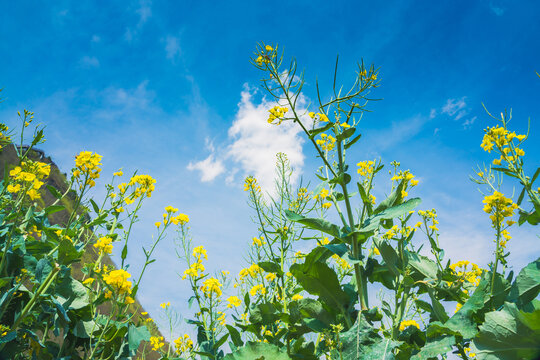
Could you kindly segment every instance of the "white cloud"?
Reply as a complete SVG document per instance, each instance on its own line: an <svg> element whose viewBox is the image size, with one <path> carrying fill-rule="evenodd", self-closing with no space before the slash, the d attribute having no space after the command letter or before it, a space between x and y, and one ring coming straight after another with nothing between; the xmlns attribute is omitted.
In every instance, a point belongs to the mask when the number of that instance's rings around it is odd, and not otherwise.
<svg viewBox="0 0 540 360"><path fill-rule="evenodd" d="M465 101L466 97L462 97L461 99L448 99L445 105L442 107L441 112L450 116L450 117L454 117L454 120L458 120L465 115L466 115L467 111L465 110L466 106L466 102Z"/></svg>
<svg viewBox="0 0 540 360"><path fill-rule="evenodd" d="M130 27L126 28L124 35L125 41L131 42L135 40L144 25L152 15L151 4L152 6L152 0L139 0L137 5L137 9L135 11L139 17L138 22L134 28Z"/></svg>
<svg viewBox="0 0 540 360"><path fill-rule="evenodd" d="M166 37L165 44L165 48L167 59L173 60L174 61L176 57L180 55L181 51L179 40L178 38L170 35Z"/></svg>
<svg viewBox="0 0 540 360"><path fill-rule="evenodd" d="M225 183L234 184L236 173L241 173L242 176L251 175L255 176L264 190L272 193L274 186L276 156L278 152L286 153L293 171L290 182L295 183L299 180L304 162L304 156L302 150L302 145L304 141L300 135L301 127L287 120L280 125L272 125L267 122L269 109L276 105L274 101L269 101L264 98L257 104L253 100L254 91L247 87L242 91L238 111L228 132L228 141L218 153L224 154L218 157L216 149L210 149L211 153L205 160L189 164L188 169L201 171L201 181L211 181L226 169L221 167L227 161L228 173ZM297 111L301 114L305 112L306 98L300 97L297 104ZM211 170L212 166L216 167Z"/></svg>
<svg viewBox="0 0 540 360"><path fill-rule="evenodd" d="M206 159L195 163L190 162L187 167L188 170L197 170L201 172L201 182L208 182L213 180L219 175L225 171L225 168L221 160L215 158L215 154L210 154Z"/></svg>
<svg viewBox="0 0 540 360"><path fill-rule="evenodd" d="M472 126L472 125L475 121L477 118L477 116L475 116L473 117L468 119L463 122L463 127L466 129Z"/></svg>
<svg viewBox="0 0 540 360"><path fill-rule="evenodd" d="M79 62L80 66L84 68L94 68L99 67L100 63L98 59L96 57L92 56L85 56L81 58Z"/></svg>

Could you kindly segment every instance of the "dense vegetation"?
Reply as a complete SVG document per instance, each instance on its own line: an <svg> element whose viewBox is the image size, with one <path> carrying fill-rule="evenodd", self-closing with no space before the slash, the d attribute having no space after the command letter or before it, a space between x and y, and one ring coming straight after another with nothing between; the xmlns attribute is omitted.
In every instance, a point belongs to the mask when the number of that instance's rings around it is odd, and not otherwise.
<svg viewBox="0 0 540 360"><path fill-rule="evenodd" d="M265 75L261 83L277 104L269 110L268 126L278 126L289 121L300 127L322 163L315 176L321 181L314 189L290 184L291 169L285 154L277 154L276 195L263 194L254 176L245 179L245 188L258 230L247 252L250 263L235 277L225 271L214 274L206 272L207 250L192 241L189 232L189 217L170 205L155 225L156 236L152 248L143 250L146 258L141 274L128 274L126 261L131 228L145 199L154 191L154 180L148 175L135 175L122 183L123 172L116 172L100 205L85 195L100 177L101 155L84 151L77 156L64 193L43 184L50 175L50 165L28 158L31 148L43 141L43 131L36 128L29 147L23 148L24 129L30 128L34 115L26 110L20 117L22 122L21 145L16 146L19 162L6 172L0 194L0 289L0 354L11 359L132 359L144 345L163 359L201 358L234 360L261 359L445 359L451 352L463 359L536 359L540 354L540 258L516 273L507 271L508 243L512 226L536 226L540 221L540 188L534 188L540 168L530 177L525 174L523 145L529 134L517 134L508 128L509 115L492 118L499 123L487 128L480 146L487 152L497 154L492 166L476 173L474 181L486 190L483 207L494 234L494 258L486 270L464 259L452 263L440 247L436 209L420 210L421 200L411 196L420 182L397 162L391 162L388 196L379 202L372 193L384 166L378 159L347 159L347 151L360 139L359 122L369 103L370 92L378 86L377 69L360 64L352 85L346 93L334 80L331 99L322 99L317 85L318 107L303 114L296 105L305 82L293 58L288 68L282 68L283 56L276 46L259 45L251 63ZM196 308L195 318L186 321L196 329L196 340L185 334L167 345L161 335L152 336L146 327L153 321L131 308L147 266L151 264L156 247L172 226L177 230L179 251L186 266L182 279L191 285L190 305ZM504 176L517 182L521 190L516 202L502 193L499 180ZM114 245L123 248L118 267L103 264L104 255L110 254ZM62 226L50 224L50 215L62 211L70 215ZM307 254L294 251L297 241L310 241L313 249ZM12 145L12 135L4 125L0 141L5 148ZM369 304L370 293L383 288L379 305ZM168 303L161 304L173 327L176 316ZM89 246L99 254L92 262L83 257ZM57 199L49 206L40 201L45 191ZM83 278L76 280L71 269L80 262ZM68 209L63 199L74 192L74 205ZM422 243L430 248L422 252Z"/></svg>

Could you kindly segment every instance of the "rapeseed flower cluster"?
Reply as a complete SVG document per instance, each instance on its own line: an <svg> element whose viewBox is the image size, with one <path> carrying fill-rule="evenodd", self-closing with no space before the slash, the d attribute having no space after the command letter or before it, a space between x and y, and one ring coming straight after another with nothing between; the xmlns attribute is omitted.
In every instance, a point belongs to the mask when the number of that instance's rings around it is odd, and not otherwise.
<svg viewBox="0 0 540 360"><path fill-rule="evenodd" d="M9 127L6 125L2 123L0 123L0 150L6 145L11 144L12 142L11 136L8 134L6 133L9 131Z"/></svg>
<svg viewBox="0 0 540 360"><path fill-rule="evenodd" d="M266 294L266 289L263 284L257 284L252 287L249 292L251 296L255 296L255 295L259 294L263 295Z"/></svg>
<svg viewBox="0 0 540 360"><path fill-rule="evenodd" d="M489 195L484 198L483 203L485 204L483 209L486 213L490 214L490 218L492 221L494 227L499 227L505 218L513 216L514 211L518 208L518 205L514 203L511 199L505 197L501 192L496 191L491 195Z"/></svg>
<svg viewBox="0 0 540 360"><path fill-rule="evenodd" d="M477 265L466 260L464 260L453 264L448 267L461 278L458 280L461 282L468 282L476 286L478 286L480 282L480 277L482 274L482 269ZM471 270L467 270L468 265L471 265Z"/></svg>
<svg viewBox="0 0 540 360"><path fill-rule="evenodd" d="M101 170L100 165L102 165L101 160L102 156L96 153L93 153L89 151L82 151L75 159L76 168L73 172L73 175L79 185L81 189L87 185L91 187L95 186L95 179L99 178Z"/></svg>
<svg viewBox="0 0 540 360"><path fill-rule="evenodd" d="M227 308L238 307L241 305L241 300L236 296L231 296L227 298L228 304L227 303Z"/></svg>
<svg viewBox="0 0 540 360"><path fill-rule="evenodd" d="M270 63L271 61L270 57L274 57L277 55L276 54L273 47L269 45L266 45L264 49L266 53L263 53L259 54L255 61L257 65L261 66L264 64ZM276 49L277 51L277 46Z"/></svg>
<svg viewBox="0 0 540 360"><path fill-rule="evenodd" d="M222 291L221 289L222 285L217 278L209 278L204 281L202 287L201 285L201 289L206 296L210 298L214 294L218 297L222 295Z"/></svg>
<svg viewBox="0 0 540 360"><path fill-rule="evenodd" d="M172 222L175 226L179 224L184 225L189 222L189 216L181 213L176 216L172 216L179 211L178 210L178 209L171 206L167 206L165 209L166 212L163 215L163 222L165 225ZM158 222L158 223L154 224L158 227L162 224Z"/></svg>
<svg viewBox="0 0 540 360"><path fill-rule="evenodd" d="M425 210L427 211L420 210L419 209L418 214L423 217L425 223L431 223L431 225L427 225L429 229L433 230L434 231L438 231L437 224L439 223L437 219L437 214L435 209L430 209L432 210ZM422 224L422 222L418 222L415 226L416 227L420 227Z"/></svg>
<svg viewBox="0 0 540 360"><path fill-rule="evenodd" d="M190 351L193 347L193 342L190 338L188 334L184 334L184 336L178 337L175 341L174 339L174 344L176 349L176 353L179 355Z"/></svg>
<svg viewBox="0 0 540 360"><path fill-rule="evenodd" d="M416 177L408 170L404 171L401 171L396 175L395 175L390 179L393 181L405 180L405 183L401 192L402 199L408 196L407 188L412 187L418 185L419 181L413 178Z"/></svg>
<svg viewBox="0 0 540 360"><path fill-rule="evenodd" d="M356 164L359 167L357 171L360 176L367 177L371 174L373 173L375 164L374 161L362 161Z"/></svg>
<svg viewBox="0 0 540 360"><path fill-rule="evenodd" d="M184 271L182 279L186 279L187 276L194 278L201 276L206 269L202 263L203 258L207 261L207 253L203 246L198 246L193 249L192 255L196 262L191 263L190 267Z"/></svg>
<svg viewBox="0 0 540 360"><path fill-rule="evenodd" d="M41 162L25 161L20 163L22 165L16 167L10 171L11 182L7 187L7 191L11 193L18 193L22 188L31 200L42 198L38 190L42 187L44 183L42 180L48 177L50 173L50 165Z"/></svg>
<svg viewBox="0 0 540 360"><path fill-rule="evenodd" d="M257 275L262 274L263 270L263 269L256 264L252 264L249 268L245 268L241 270L239 274L240 280L242 280L248 276L249 276L253 278L257 277Z"/></svg>
<svg viewBox="0 0 540 360"><path fill-rule="evenodd" d="M402 331L411 326L418 327L416 328L420 329L420 327L418 323L414 320L405 320L400 322L399 331Z"/></svg>
<svg viewBox="0 0 540 360"><path fill-rule="evenodd" d="M321 139L316 140L317 145L319 145L323 150L327 151L331 151L335 146L336 139L331 135L328 135L324 133L321 134Z"/></svg>
<svg viewBox="0 0 540 360"><path fill-rule="evenodd" d="M259 186L256 178L252 176L250 176L245 179L244 187L244 191L249 191L253 190L254 192L259 193L261 192L261 187Z"/></svg>
<svg viewBox="0 0 540 360"><path fill-rule="evenodd" d="M525 155L524 151L513 144L513 140L516 139L521 143L526 139L527 135L518 135L514 132L510 133L506 128L497 125L494 127L484 129L485 133L481 145L484 150L490 153L495 146L501 155L500 159L496 159L493 161L494 165L500 165L503 160L511 164L517 161L521 157Z"/></svg>
<svg viewBox="0 0 540 360"><path fill-rule="evenodd" d="M347 271L353 268L352 267L346 260L345 260L336 254L335 254L331 256L333 257L332 258L340 268L343 271Z"/></svg>
<svg viewBox="0 0 540 360"><path fill-rule="evenodd" d="M275 106L269 110L268 110L270 114L268 119L268 123L276 125L280 125L283 122L285 114L288 112L288 108L279 106L280 105ZM275 120L278 119L278 123L274 123L274 119Z"/></svg>
<svg viewBox="0 0 540 360"><path fill-rule="evenodd" d="M325 122L329 122L329 120L326 114L322 113L318 113L310 112L308 114L314 121Z"/></svg>
<svg viewBox="0 0 540 360"><path fill-rule="evenodd" d="M262 247L264 243L264 236L259 237L261 238L255 237L252 238L253 242L252 244L259 247Z"/></svg>
<svg viewBox="0 0 540 360"><path fill-rule="evenodd" d="M106 237L100 237L97 242L93 245L96 249L98 249L100 254L111 254L113 249L112 240L112 238L108 236L104 236Z"/></svg>
<svg viewBox="0 0 540 360"><path fill-rule="evenodd" d="M159 350L165 345L163 341L165 339L161 336L153 336L150 338L150 342L152 346L152 350L157 351Z"/></svg>
<svg viewBox="0 0 540 360"><path fill-rule="evenodd" d="M112 287L116 290L121 294L126 293L131 293L132 282L127 280L131 275L126 271L122 269L117 270L112 270L107 274L102 277L105 283Z"/></svg>
<svg viewBox="0 0 540 360"><path fill-rule="evenodd" d="M325 209L327 209L331 207L332 203L325 200L330 196L330 191L324 188L317 194L312 198L314 199L321 202L321 206Z"/></svg>

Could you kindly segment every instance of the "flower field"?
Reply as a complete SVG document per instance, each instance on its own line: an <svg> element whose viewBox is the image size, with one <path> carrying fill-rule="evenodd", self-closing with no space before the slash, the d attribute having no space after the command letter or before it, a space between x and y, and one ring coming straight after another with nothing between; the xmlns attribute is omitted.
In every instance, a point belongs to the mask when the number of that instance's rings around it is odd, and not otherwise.
<svg viewBox="0 0 540 360"><path fill-rule="evenodd" d="M155 190L156 181L149 175L114 172L111 184L101 184L103 159L97 152L83 151L75 156L72 170L64 179L55 167L37 156L34 148L45 141L44 129L33 125L34 114L26 110L18 114L22 129L19 135L1 124L0 147L16 157L5 165L0 194L0 359L220 359L231 360L342 359L538 359L540 355L540 257L515 273L507 269L512 228L523 227L534 234L540 221L539 167L533 174L525 173L526 149L528 134L517 134L509 127L510 115L491 116L492 122L478 142L482 149L493 156L492 164L473 175L473 180L486 194L481 206L493 231L493 259L485 268L464 259L449 259L440 245L437 210L424 208L414 189L423 185L414 174L396 161L384 165L380 159L349 159L348 150L362 141L360 123L380 82L377 68L360 63L348 89L334 82L332 89L320 89L317 83L318 104L303 112L298 105L305 83L294 59L287 58L278 45L259 44L250 62L262 75L262 86L276 105L268 109L268 127L290 123L299 128L315 153L320 166L314 172L318 182L313 186L293 185L291 164L285 153L276 154L275 194L264 194L256 177L247 176L243 187L257 228L243 257L248 260L238 274L206 270L213 255L190 236L190 216L170 204L155 218L153 244L143 250L145 259L140 272L132 273L128 263L128 244L141 208ZM174 328L177 315L168 302L160 305L172 328L160 330L136 300L147 269L160 260L155 251L167 234L175 233L177 249L184 270L179 279L191 288L188 302L195 315L186 320L187 333L167 342L162 334ZM516 198L504 194L500 183L503 178L519 188ZM95 186L105 186L106 193L103 199L93 199L87 195ZM305 254L295 249L298 242L310 242L311 250ZM372 192L375 186L386 189L387 197L379 200ZM116 264L109 260L114 248L123 250ZM382 181L382 171L390 173L389 184ZM378 292L376 304L369 295ZM326 100L321 96L327 92L333 95Z"/></svg>

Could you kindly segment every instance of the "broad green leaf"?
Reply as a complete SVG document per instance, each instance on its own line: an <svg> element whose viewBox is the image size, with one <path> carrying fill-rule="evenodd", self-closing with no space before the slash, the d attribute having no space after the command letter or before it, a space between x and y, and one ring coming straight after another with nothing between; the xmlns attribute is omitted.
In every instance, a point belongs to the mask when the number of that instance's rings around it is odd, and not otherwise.
<svg viewBox="0 0 540 360"><path fill-rule="evenodd" d="M361 317L349 330L339 334L342 345L342 358L348 360L387 360L394 359L393 349L401 343L390 339L382 338L373 327ZM332 358L340 359L339 353L335 349L332 353Z"/></svg>
<svg viewBox="0 0 540 360"><path fill-rule="evenodd" d="M63 239L59 244L58 253L58 262L62 265L68 265L74 262L80 261L81 256L84 250L78 251L76 249L71 241L67 239Z"/></svg>
<svg viewBox="0 0 540 360"><path fill-rule="evenodd" d="M414 252L406 251L405 250L405 254L407 258L408 264L430 281L432 279L437 279L437 275L438 271L437 264L427 257Z"/></svg>
<svg viewBox="0 0 540 360"><path fill-rule="evenodd" d="M338 308L343 310L345 308L349 301L348 295L342 289L336 273L326 263L320 262L316 262L308 267L303 264L293 264L290 268L291 273L308 293L319 296L322 302L331 307Z"/></svg>
<svg viewBox="0 0 540 360"><path fill-rule="evenodd" d="M241 336L237 329L234 327L230 325L226 325L226 327L228 330L232 341L235 346L238 347L242 346L244 344L241 338Z"/></svg>
<svg viewBox="0 0 540 360"><path fill-rule="evenodd" d="M79 320L76 324L73 330L74 335L81 338L90 338L92 334L93 330L94 332L100 329L99 328L95 323L92 319L88 321Z"/></svg>
<svg viewBox="0 0 540 360"><path fill-rule="evenodd" d="M141 341L149 341L151 336L151 335L146 326L137 327L131 324L130 323L128 331L128 342L130 351L136 351L139 347Z"/></svg>
<svg viewBox="0 0 540 360"><path fill-rule="evenodd" d="M271 273L275 273L279 275L282 275L283 272L282 272L279 264L273 262L267 261L263 261L265 262L259 262L258 265L260 267L265 271Z"/></svg>
<svg viewBox="0 0 540 360"><path fill-rule="evenodd" d="M393 273L395 277L399 276L401 272L398 268L402 266L401 261L397 253L393 247L384 240L380 239L375 239L374 237L374 242L378 249L385 262L385 266Z"/></svg>
<svg viewBox="0 0 540 360"><path fill-rule="evenodd" d="M248 342L246 345L239 348L232 353L225 356L223 360L289 360L292 359L288 356L285 348L279 348L272 344L261 342Z"/></svg>
<svg viewBox="0 0 540 360"><path fill-rule="evenodd" d="M251 314L249 318L249 321L254 324L259 324L266 325L274 323L275 321L279 319L279 313L275 306L271 303L263 303L257 305L251 309Z"/></svg>
<svg viewBox="0 0 540 360"><path fill-rule="evenodd" d="M454 336L443 336L441 337L429 340L422 348L420 352L415 355L410 359L415 360L425 360L434 358L438 358L438 355L450 353L453 349L453 345L457 344Z"/></svg>
<svg viewBox="0 0 540 360"><path fill-rule="evenodd" d="M62 198L62 194L55 188L50 185L46 185L47 188L56 199L60 199Z"/></svg>
<svg viewBox="0 0 540 360"><path fill-rule="evenodd" d="M41 258L37 263L35 270L35 277L38 282L41 283L43 282L52 270L52 266L50 264L49 260L46 258Z"/></svg>
<svg viewBox="0 0 540 360"><path fill-rule="evenodd" d="M74 279L70 277L66 277L57 285L56 290L57 298L60 303L64 308L68 309L81 309L89 304L89 299L88 295L87 290L79 281Z"/></svg>
<svg viewBox="0 0 540 360"><path fill-rule="evenodd" d="M66 208L62 205L51 205L44 209L45 213L50 215L51 214L64 210Z"/></svg>
<svg viewBox="0 0 540 360"><path fill-rule="evenodd" d="M321 218L307 218L303 216L288 210L285 210L285 214L289 220L300 223L311 229L318 230L333 236L340 239L342 235L338 226L333 224L326 220Z"/></svg>
<svg viewBox="0 0 540 360"><path fill-rule="evenodd" d="M345 149L348 149L350 147L360 139L362 135L360 134L358 135L351 140L347 142L344 146Z"/></svg>
<svg viewBox="0 0 540 360"><path fill-rule="evenodd" d="M375 230L379 227L379 223L383 220L396 218L407 213L415 208L420 204L421 200L420 198L412 198L401 204L395 206L389 207L384 210L379 212L377 210L373 210L376 215L374 215L366 219L358 231L361 232L367 232Z"/></svg>
<svg viewBox="0 0 540 360"><path fill-rule="evenodd" d="M402 191L404 187L405 183L405 180L401 180L401 181L391 194L385 199L374 209L374 213L376 214L385 210L393 206L399 202L402 198Z"/></svg>
<svg viewBox="0 0 540 360"><path fill-rule="evenodd" d="M540 258L526 265L520 272L513 283L508 297L508 301L517 303L519 308L523 306L523 305L528 303L537 297L540 291Z"/></svg>
<svg viewBox="0 0 540 360"><path fill-rule="evenodd" d="M480 331L477 337L473 339L472 351L476 353L479 360L494 360L537 359L540 355L540 309L536 309L530 313L520 311L515 304L509 303L505 303L504 307L500 310L486 313L484 322L480 327Z"/></svg>

